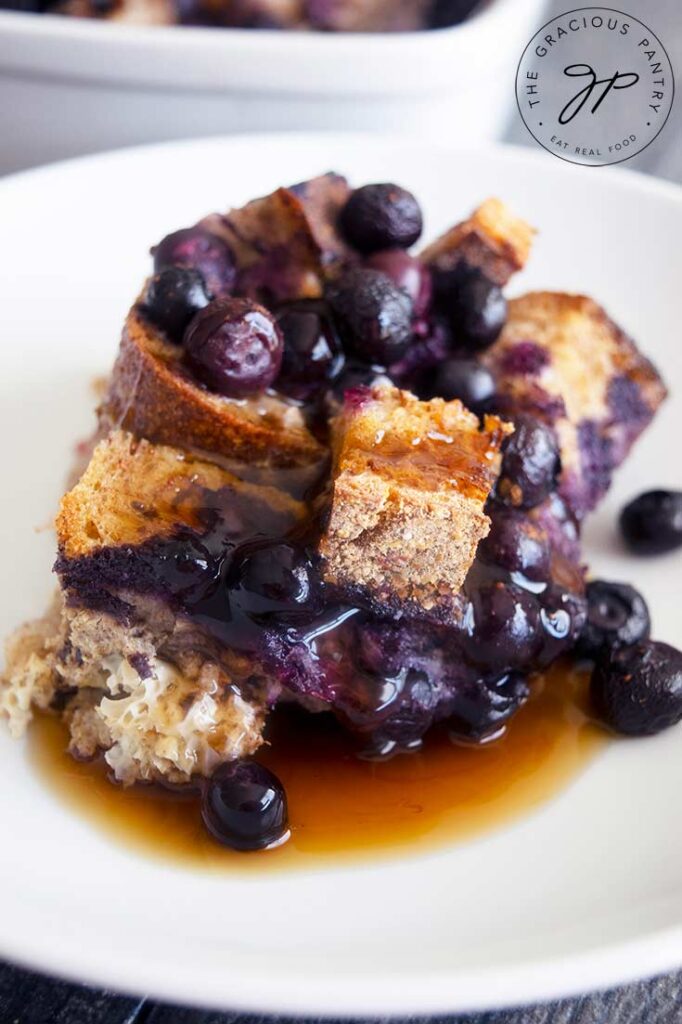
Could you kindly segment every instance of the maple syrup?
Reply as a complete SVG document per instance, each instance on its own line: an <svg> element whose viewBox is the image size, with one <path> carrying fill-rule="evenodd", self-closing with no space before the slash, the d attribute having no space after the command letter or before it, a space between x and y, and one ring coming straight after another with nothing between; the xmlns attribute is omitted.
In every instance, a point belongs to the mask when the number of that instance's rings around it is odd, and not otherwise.
<svg viewBox="0 0 682 1024"><path fill-rule="evenodd" d="M143 853L193 868L264 871L273 867L292 868L430 850L484 834L536 809L570 782L606 742L606 735L590 718L587 711L587 673L560 663L533 679L531 697L498 740L479 746L454 745L444 728L431 730L421 751L398 755L386 761L365 761L356 756L347 736L329 715L312 715L285 706L273 713L267 734L269 743L257 756L282 779L288 796L291 828L290 842L272 851L244 854L221 847L206 832L200 819L198 795L180 795L156 786L137 785L126 789L109 782L104 762L77 763L66 752L66 729L58 719L41 715L31 728L30 743L32 762L51 790L115 841Z"/></svg>

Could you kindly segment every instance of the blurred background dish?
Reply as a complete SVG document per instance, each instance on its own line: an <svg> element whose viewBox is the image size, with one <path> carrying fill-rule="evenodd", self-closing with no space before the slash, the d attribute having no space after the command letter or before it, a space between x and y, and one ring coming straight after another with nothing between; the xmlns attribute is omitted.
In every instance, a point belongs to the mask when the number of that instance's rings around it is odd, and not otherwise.
<svg viewBox="0 0 682 1024"><path fill-rule="evenodd" d="M136 143L231 132L296 129L402 131L465 145L500 138L514 106L513 79L520 52L541 21L545 0L486 0L462 23L431 31L383 32L306 32L155 25L0 11L0 104L1 173L57 159Z"/></svg>

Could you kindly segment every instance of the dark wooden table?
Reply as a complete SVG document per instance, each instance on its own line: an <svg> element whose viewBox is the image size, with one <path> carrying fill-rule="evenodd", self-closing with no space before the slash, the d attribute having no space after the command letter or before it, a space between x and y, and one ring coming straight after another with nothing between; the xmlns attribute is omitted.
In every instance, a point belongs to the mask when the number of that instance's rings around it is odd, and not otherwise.
<svg viewBox="0 0 682 1024"><path fill-rule="evenodd" d="M230 1013L219 1013L168 1006L137 998L131 998L56 981L6 966L0 968L0 1024L237 1024L296 1024L285 1018L268 1018ZM451 1018L434 1018L429 1024L561 1024L676 1024L682 1020L682 972L677 974L625 987L612 992L553 1003L540 1007Z"/></svg>
<svg viewBox="0 0 682 1024"><path fill-rule="evenodd" d="M288 1024L287 1020L180 1008L161 1004L141 998L122 996L50 979L0 963L0 1024L237 1024ZM552 1003L544 1006L450 1018L435 1018L431 1024L523 1024L682 1024L682 971L605 993ZM629 162L626 166L682 183L682 99L679 94L682 83L682 0L620 0L615 6L645 21L664 43L678 73L678 99L664 132L647 150ZM590 0L552 0L547 6L547 17L587 4ZM509 126L508 141L521 144L535 145L518 118ZM596 169L584 168L584 174L599 173Z"/></svg>

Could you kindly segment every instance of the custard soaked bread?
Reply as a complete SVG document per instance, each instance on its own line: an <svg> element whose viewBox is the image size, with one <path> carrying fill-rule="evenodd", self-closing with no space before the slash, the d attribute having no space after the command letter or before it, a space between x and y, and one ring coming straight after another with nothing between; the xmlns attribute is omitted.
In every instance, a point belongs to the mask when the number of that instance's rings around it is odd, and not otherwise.
<svg viewBox="0 0 682 1024"><path fill-rule="evenodd" d="M497 735L528 696L527 676L571 651L584 629L588 607L579 525L666 394L658 373L593 301L543 292L507 302L502 287L527 261L534 230L497 200L488 200L416 257L410 252L422 232L422 210L412 193L389 181L351 189L343 177L328 173L170 234L154 248L154 271L125 323L119 354L101 410L98 442L78 483L65 495L57 517L59 600L47 618L19 632L10 645L0 705L18 734L35 708L52 710L67 722L74 755L104 756L120 782L210 778L203 792L216 794L227 778L262 782L262 768L246 760L267 737L267 714L279 701L333 714L367 752L384 755L417 746L436 721L471 742ZM265 828L247 840L257 846L281 838Z"/></svg>
<svg viewBox="0 0 682 1024"><path fill-rule="evenodd" d="M552 425L559 438L562 466L559 492L579 519L594 507L609 487L613 470L622 462L635 440L650 421L666 395L666 389L652 363L639 352L634 343L595 301L584 296L550 292L535 292L510 301L507 321L497 342L482 357L498 381L497 409L513 418L517 414L532 415Z"/></svg>

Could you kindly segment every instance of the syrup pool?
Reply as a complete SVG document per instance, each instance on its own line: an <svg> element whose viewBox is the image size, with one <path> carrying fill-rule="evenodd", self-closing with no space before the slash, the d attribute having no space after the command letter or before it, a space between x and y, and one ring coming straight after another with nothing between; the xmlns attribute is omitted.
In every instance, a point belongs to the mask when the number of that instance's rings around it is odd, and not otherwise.
<svg viewBox="0 0 682 1024"><path fill-rule="evenodd" d="M280 776L288 795L291 839L278 849L255 853L237 853L219 846L202 827L196 795L179 795L154 786L117 787L109 782L103 762L79 763L68 757L65 728L56 718L40 716L30 733L30 757L43 780L61 799L114 841L153 857L168 860L187 867L231 871L307 867L318 864L428 851L484 834L532 811L557 794L587 765L606 741L605 733L590 719L587 709L587 672L560 663L532 679L532 695L499 739L482 746L456 746L444 730L435 729L427 736L422 750L377 763L356 758L347 737L328 715L312 715L284 707L273 714L267 734L270 743L258 757Z"/></svg>

